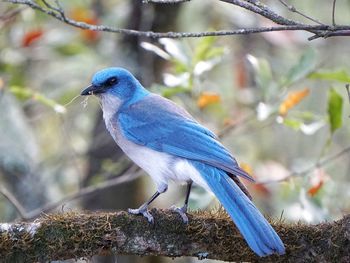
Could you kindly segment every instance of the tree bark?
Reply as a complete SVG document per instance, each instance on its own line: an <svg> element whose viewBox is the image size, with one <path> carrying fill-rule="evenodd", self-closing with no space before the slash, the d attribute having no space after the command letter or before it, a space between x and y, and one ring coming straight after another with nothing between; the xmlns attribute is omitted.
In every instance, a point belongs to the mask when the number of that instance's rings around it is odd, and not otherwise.
<svg viewBox="0 0 350 263"><path fill-rule="evenodd" d="M282 256L275 255L263 258L257 257L249 248L232 222L224 212L197 212L189 215L190 224L184 225L178 215L168 210L158 210L154 209L150 212L155 216L155 224L151 225L141 216L130 215L124 211L109 213L78 214L73 212L61 214L46 215L32 223L0 224L0 258L5 262L28 262L84 258L88 258L97 255L112 253L116 254L151 255L174 257L186 256L215 259L226 261L274 262L350 262L350 214L337 221L312 225L297 223L291 224L280 222L271 222L286 246L286 254Z"/></svg>

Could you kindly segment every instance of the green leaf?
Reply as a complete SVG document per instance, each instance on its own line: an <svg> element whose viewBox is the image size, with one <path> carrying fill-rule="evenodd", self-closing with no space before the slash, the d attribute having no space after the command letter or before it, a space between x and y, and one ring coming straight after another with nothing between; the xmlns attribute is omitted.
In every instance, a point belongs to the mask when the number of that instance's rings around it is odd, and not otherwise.
<svg viewBox="0 0 350 263"><path fill-rule="evenodd" d="M316 65L316 54L314 50L313 49L309 49L302 55L297 64L292 67L287 74L284 83L281 85L285 86L289 86L289 85L294 83L299 80L304 78L310 74L314 69Z"/></svg>
<svg viewBox="0 0 350 263"><path fill-rule="evenodd" d="M248 54L247 58L248 60L251 64L254 70L254 75L255 81L257 85L262 91L263 96L265 101L267 101L275 96L276 93L278 88L277 84L273 79L272 72L270 64L266 59L262 58L258 58Z"/></svg>
<svg viewBox="0 0 350 263"><path fill-rule="evenodd" d="M181 73L190 72L190 66L183 62L179 60L175 59L171 59L171 61L174 67L175 72L181 74Z"/></svg>
<svg viewBox="0 0 350 263"><path fill-rule="evenodd" d="M333 81L349 83L350 81L350 75L344 70L339 70L335 71L321 71L313 73L309 75L309 78L314 79L326 80Z"/></svg>
<svg viewBox="0 0 350 263"><path fill-rule="evenodd" d="M55 49L58 53L64 56L71 56L79 54L87 51L87 48L83 45L79 43L68 43L70 44L59 45L61 46L56 46Z"/></svg>
<svg viewBox="0 0 350 263"><path fill-rule="evenodd" d="M300 131L300 129L303 124L304 123L297 119L288 118L284 118L283 120L283 124L288 127L298 131L299 129Z"/></svg>
<svg viewBox="0 0 350 263"><path fill-rule="evenodd" d="M11 86L9 89L10 92L19 99L22 100L26 100L30 99L33 95L33 92L29 88L17 86Z"/></svg>
<svg viewBox="0 0 350 263"><path fill-rule="evenodd" d="M179 86L180 87L177 87L167 88L162 91L162 96L167 97L165 98L170 98L180 93L186 93L191 91L187 88Z"/></svg>
<svg viewBox="0 0 350 263"><path fill-rule="evenodd" d="M314 113L310 111L293 111L294 115L292 116L295 116L300 119L304 121L305 122L312 122L316 120L317 120L321 119Z"/></svg>
<svg viewBox="0 0 350 263"><path fill-rule="evenodd" d="M342 126L342 113L343 99L341 95L333 88L332 87L329 91L328 96L328 114L330 125L330 130L332 134L339 128Z"/></svg>
<svg viewBox="0 0 350 263"><path fill-rule="evenodd" d="M213 49L213 44L214 46L215 42L217 39L216 37L210 36L212 37L207 37L200 39L198 44L196 46L193 59L194 63L195 64L200 61L209 59L208 58L207 55L210 50Z"/></svg>
<svg viewBox="0 0 350 263"><path fill-rule="evenodd" d="M255 79L259 87L265 90L269 86L272 81L272 73L271 68L269 62L265 59L261 58L257 58L251 55L248 55L248 59L252 65L256 74L255 75Z"/></svg>
<svg viewBox="0 0 350 263"><path fill-rule="evenodd" d="M222 47L216 47L214 46L216 41L217 41L217 37L207 37L199 40L199 41L195 48L193 57L192 62L193 65L197 64L198 62L203 61L209 60L217 57L221 57L224 53L225 49Z"/></svg>
<svg viewBox="0 0 350 263"><path fill-rule="evenodd" d="M207 61L208 60L216 57L221 57L224 53L225 52L225 48L221 47L214 47L212 48L207 52L205 57Z"/></svg>

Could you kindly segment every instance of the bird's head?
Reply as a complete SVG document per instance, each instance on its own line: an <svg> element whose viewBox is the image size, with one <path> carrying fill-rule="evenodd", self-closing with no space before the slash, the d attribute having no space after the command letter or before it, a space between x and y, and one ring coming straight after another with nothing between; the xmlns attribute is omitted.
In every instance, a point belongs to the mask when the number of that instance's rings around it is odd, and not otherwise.
<svg viewBox="0 0 350 263"><path fill-rule="evenodd" d="M99 71L93 76L91 84L80 93L84 96L91 95L95 95L101 98L108 96L115 96L122 100L126 100L133 97L138 93L144 93L145 90L135 77L128 71L122 68L111 67Z"/></svg>

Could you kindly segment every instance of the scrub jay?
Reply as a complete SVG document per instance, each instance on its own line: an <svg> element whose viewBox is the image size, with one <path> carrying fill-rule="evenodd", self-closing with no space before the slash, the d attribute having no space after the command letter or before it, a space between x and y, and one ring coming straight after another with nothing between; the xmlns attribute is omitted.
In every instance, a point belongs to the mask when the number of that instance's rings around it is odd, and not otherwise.
<svg viewBox="0 0 350 263"><path fill-rule="evenodd" d="M129 213L143 215L152 224L153 218L147 209L150 203L167 190L169 180L187 183L187 190L184 207L171 207L182 216L184 223L189 222L186 214L192 182L196 183L215 195L224 207L252 250L261 257L275 253L280 254L285 254L285 248L279 236L247 196L245 188L237 177L241 177L253 181L251 177L239 167L235 159L212 132L202 126L186 111L171 101L165 98L147 91L131 73L121 68L107 68L98 72L93 76L91 85L82 91L80 95L96 95L101 102L105 124L112 137L129 158L150 175L157 186L157 190L151 198L137 209L129 209Z"/></svg>

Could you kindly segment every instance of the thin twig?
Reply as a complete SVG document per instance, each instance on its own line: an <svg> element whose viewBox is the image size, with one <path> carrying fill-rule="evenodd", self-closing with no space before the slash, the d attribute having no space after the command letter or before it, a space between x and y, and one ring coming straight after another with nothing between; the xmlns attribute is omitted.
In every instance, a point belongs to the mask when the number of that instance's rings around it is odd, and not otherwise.
<svg viewBox="0 0 350 263"><path fill-rule="evenodd" d="M240 119L230 124L225 127L220 131L217 133L217 137L219 138L223 138L224 137L231 132L236 129L239 128L241 129L243 126L247 126L248 124L256 119L255 112L251 112L253 113L248 114Z"/></svg>
<svg viewBox="0 0 350 263"><path fill-rule="evenodd" d="M333 26L336 26L335 15L336 1L337 0L333 0L332 13L332 22Z"/></svg>
<svg viewBox="0 0 350 263"><path fill-rule="evenodd" d="M138 172L128 173L121 176L116 177L113 179L103 182L99 184L86 187L79 190L78 192L66 195L65 197L58 201L50 203L27 213L23 219L27 220L31 220L36 218L42 214L42 213L46 213L68 202L81 198L85 197L92 194L95 194L111 187L124 183L131 181L141 176L140 170Z"/></svg>
<svg viewBox="0 0 350 263"><path fill-rule="evenodd" d="M19 217L18 219L29 220L35 219L42 214L50 211L68 202L94 194L98 193L111 187L124 183L131 181L139 177L141 173L139 168L133 169L136 167L132 165L132 167L119 176L101 183L83 188L76 192L65 196L61 200L50 203L29 212L27 212L14 195L13 195L4 187L0 185L0 194L4 196L14 207L18 213Z"/></svg>
<svg viewBox="0 0 350 263"><path fill-rule="evenodd" d="M283 25L296 26L294 25L304 26L305 24L285 18L281 16L276 13L270 8L264 4L260 1L254 0L244 0L246 1L238 0L218 0L220 1L232 4L240 7L252 12L260 15L276 23L276 24Z"/></svg>
<svg viewBox="0 0 350 263"><path fill-rule="evenodd" d="M19 14L25 9L28 7L19 7L21 8L14 9L10 9L6 11L2 14L0 16L0 21L6 22L11 19L18 15Z"/></svg>
<svg viewBox="0 0 350 263"><path fill-rule="evenodd" d="M303 17L320 25L324 25L325 24L321 22L316 19L313 18L303 13L298 10L292 5L289 4L282 0L280 0L278 1L292 12L296 13Z"/></svg>
<svg viewBox="0 0 350 263"><path fill-rule="evenodd" d="M0 194L4 196L13 206L16 210L20 216L21 219L25 219L27 214L24 207L23 207L14 195L3 186L0 186Z"/></svg>
<svg viewBox="0 0 350 263"><path fill-rule="evenodd" d="M344 155L350 153L350 146L343 149L337 153L326 158L320 161L319 161L310 167L304 170L296 172L292 172L287 176L278 180L263 180L257 181L257 183L262 184L274 183L288 180L293 177L301 177L311 173L312 172L316 169L322 167L323 167L339 158Z"/></svg>
<svg viewBox="0 0 350 263"><path fill-rule="evenodd" d="M255 12L276 23L282 25L295 25L304 26L305 24L298 21L294 21L283 17L274 12L273 10L266 5L261 2L262 1L256 0L246 0L244 1L248 2L261 9L261 11L259 12ZM311 32L309 33L313 33L317 36L321 34L319 33L322 33L322 31L314 30L305 30ZM236 4L237 5L242 7L241 2L243 2L239 0L235 0ZM254 12L253 10L250 11Z"/></svg>
<svg viewBox="0 0 350 263"><path fill-rule="evenodd" d="M345 87L347 91L349 102L350 104L350 91L349 84L346 84ZM349 115L349 117L350 117L350 116Z"/></svg>

